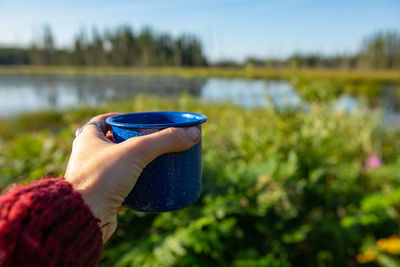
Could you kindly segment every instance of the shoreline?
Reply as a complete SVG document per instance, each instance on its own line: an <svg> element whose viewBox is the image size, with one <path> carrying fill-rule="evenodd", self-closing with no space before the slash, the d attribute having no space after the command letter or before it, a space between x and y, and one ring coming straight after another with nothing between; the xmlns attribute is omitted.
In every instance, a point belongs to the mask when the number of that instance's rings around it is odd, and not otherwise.
<svg viewBox="0 0 400 267"><path fill-rule="evenodd" d="M247 79L284 80L290 81L294 79L314 80L328 80L342 82L366 82L389 83L400 83L400 70L342 70L320 69L283 69L261 68L226 68L204 67L200 68L196 67L187 67L183 68L173 67L90 67L65 66L0 66L0 74L5 75L96 75L138 75L155 76L159 75L164 76L176 76L189 78L196 77L246 78Z"/></svg>

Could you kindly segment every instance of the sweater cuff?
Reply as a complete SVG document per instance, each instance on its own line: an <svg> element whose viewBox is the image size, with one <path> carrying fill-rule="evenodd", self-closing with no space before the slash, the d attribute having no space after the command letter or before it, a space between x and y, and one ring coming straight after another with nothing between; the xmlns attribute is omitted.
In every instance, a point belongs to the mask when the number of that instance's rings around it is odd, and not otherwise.
<svg viewBox="0 0 400 267"><path fill-rule="evenodd" d="M98 225L98 221L94 216L80 194L72 188L71 184L61 178L55 179L43 179L25 186L18 187L0 198L0 266L57 266L95 266L100 259L102 248L102 234Z"/></svg>

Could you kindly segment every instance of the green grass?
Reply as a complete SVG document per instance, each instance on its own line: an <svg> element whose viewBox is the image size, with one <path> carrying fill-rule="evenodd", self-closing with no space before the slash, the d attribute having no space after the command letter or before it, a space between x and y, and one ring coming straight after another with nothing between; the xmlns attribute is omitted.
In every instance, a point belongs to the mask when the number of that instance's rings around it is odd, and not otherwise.
<svg viewBox="0 0 400 267"><path fill-rule="evenodd" d="M142 68L122 67L94 67L52 66L4 66L0 68L0 74L34 74L41 75L45 74L50 75L75 75L77 74L106 75L175 75L185 77L214 77L260 79L280 79L284 80L299 79L319 79L335 81L358 82L391 82L396 83L400 82L400 70L341 70L319 69L283 69L261 68L215 68L211 67L207 68L185 67L187 68L161 67Z"/></svg>
<svg viewBox="0 0 400 267"><path fill-rule="evenodd" d="M21 116L0 122L0 188L17 181L28 182L47 174L62 175L66 165L75 129L96 114L113 111L130 112L149 110L182 110L203 113L210 117L203 127L203 195L195 205L179 211L159 214L143 214L129 210L119 215L119 227L112 239L105 245L101 266L356 266L356 256L365 250L372 249L376 252L375 263L385 259L398 260L396 256L378 248L375 242L380 238L399 234L400 200L400 129L382 129L379 124L380 118L378 113L357 114L332 113L325 105L313 106L310 112L282 111L271 109L259 109L249 110L227 105L202 104L188 97L182 97L175 101L165 100L143 96L126 102L111 103L101 107L85 107L63 112L45 112ZM381 168L370 170L365 167L365 159L371 155L378 155L385 164Z"/></svg>

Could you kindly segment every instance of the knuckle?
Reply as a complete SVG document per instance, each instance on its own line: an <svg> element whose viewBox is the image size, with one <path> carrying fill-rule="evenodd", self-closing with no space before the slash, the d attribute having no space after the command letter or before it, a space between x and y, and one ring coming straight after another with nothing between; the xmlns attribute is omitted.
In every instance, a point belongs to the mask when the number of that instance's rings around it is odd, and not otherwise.
<svg viewBox="0 0 400 267"><path fill-rule="evenodd" d="M98 115L93 117L89 120L92 121L97 121L102 118L100 117L103 115Z"/></svg>
<svg viewBox="0 0 400 267"><path fill-rule="evenodd" d="M186 135L183 131L183 129L173 128L169 128L168 127L167 132L169 136L169 137L173 143L178 143L187 142L187 139L185 135Z"/></svg>
<svg viewBox="0 0 400 267"><path fill-rule="evenodd" d="M84 131L81 133L76 137L74 139L72 143L72 147L80 146L84 141L81 140L85 139L84 136L85 136Z"/></svg>
<svg viewBox="0 0 400 267"><path fill-rule="evenodd" d="M170 128L168 131L170 136L171 136L170 146L175 148L174 149L174 150L179 151L186 149L187 149L193 145L193 142L191 138L189 137L184 128Z"/></svg>
<svg viewBox="0 0 400 267"><path fill-rule="evenodd" d="M78 144L79 140L79 136L75 137L72 143L72 146L76 146Z"/></svg>

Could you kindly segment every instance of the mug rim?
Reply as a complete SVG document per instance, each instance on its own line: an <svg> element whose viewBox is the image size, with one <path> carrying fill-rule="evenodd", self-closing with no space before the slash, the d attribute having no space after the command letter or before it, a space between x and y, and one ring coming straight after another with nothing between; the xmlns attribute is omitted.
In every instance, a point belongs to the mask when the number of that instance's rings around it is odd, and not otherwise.
<svg viewBox="0 0 400 267"><path fill-rule="evenodd" d="M124 128L160 128L177 127L192 126L197 125L203 123L208 119L206 115L198 113L179 111L151 111L149 112L141 112L125 113L112 116L106 119L106 124L117 127ZM184 122L159 123L153 123L149 124L143 123L125 123L117 122L116 120L122 117L135 115L154 114L171 114L173 113L179 114L182 116L186 114L192 116L192 120Z"/></svg>

